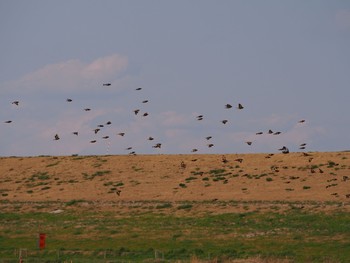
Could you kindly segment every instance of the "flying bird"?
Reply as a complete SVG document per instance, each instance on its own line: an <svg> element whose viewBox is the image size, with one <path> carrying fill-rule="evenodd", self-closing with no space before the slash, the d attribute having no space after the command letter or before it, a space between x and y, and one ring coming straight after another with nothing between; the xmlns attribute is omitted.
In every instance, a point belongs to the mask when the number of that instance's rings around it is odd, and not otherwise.
<svg viewBox="0 0 350 263"><path fill-rule="evenodd" d="M274 132L270 129L268 132L268 134L273 134Z"/></svg>
<svg viewBox="0 0 350 263"><path fill-rule="evenodd" d="M135 109L137 110L134 110L134 114L137 115L138 114L140 110L139 109Z"/></svg>
<svg viewBox="0 0 350 263"><path fill-rule="evenodd" d="M96 143L96 140L92 140L92 141L89 142L91 143Z"/></svg>
<svg viewBox="0 0 350 263"><path fill-rule="evenodd" d="M126 150L131 150L132 148L133 147L130 147L126 148Z"/></svg>
<svg viewBox="0 0 350 263"><path fill-rule="evenodd" d="M225 124L229 121L225 119L225 120L220 121L224 124Z"/></svg>
<svg viewBox="0 0 350 263"><path fill-rule="evenodd" d="M10 104L13 104L17 106L19 105L19 101L14 101Z"/></svg>
<svg viewBox="0 0 350 263"><path fill-rule="evenodd" d="M239 103L237 108L241 110L242 109L245 107L241 106L243 105Z"/></svg>
<svg viewBox="0 0 350 263"><path fill-rule="evenodd" d="M111 86L111 83L104 83L103 86Z"/></svg>
<svg viewBox="0 0 350 263"><path fill-rule="evenodd" d="M90 111L92 109L88 108L83 109L86 111Z"/></svg>
<svg viewBox="0 0 350 263"><path fill-rule="evenodd" d="M262 135L264 133L262 132L257 132L256 135Z"/></svg>
<svg viewBox="0 0 350 263"><path fill-rule="evenodd" d="M281 132L274 132L273 135L277 135L281 134Z"/></svg>
<svg viewBox="0 0 350 263"><path fill-rule="evenodd" d="M228 104L227 105L226 103L225 108L228 109L232 108L232 105Z"/></svg>
<svg viewBox="0 0 350 263"><path fill-rule="evenodd" d="M109 121L105 124L107 125L111 125L112 123L113 122Z"/></svg>
<svg viewBox="0 0 350 263"><path fill-rule="evenodd" d="M117 134L120 136L124 136L126 134L123 132Z"/></svg>
<svg viewBox="0 0 350 263"><path fill-rule="evenodd" d="M78 136L78 132L73 132L74 135Z"/></svg>
<svg viewBox="0 0 350 263"><path fill-rule="evenodd" d="M101 130L98 128L96 129L94 129L94 133L96 134Z"/></svg>
<svg viewBox="0 0 350 263"><path fill-rule="evenodd" d="M59 140L60 138L58 134L56 134L55 133L54 140Z"/></svg>
<svg viewBox="0 0 350 263"><path fill-rule="evenodd" d="M72 102L72 99L68 98L65 100L68 102Z"/></svg>
<svg viewBox="0 0 350 263"><path fill-rule="evenodd" d="M143 88L136 88L135 90L139 91L140 90Z"/></svg>
<svg viewBox="0 0 350 263"><path fill-rule="evenodd" d="M304 123L306 121L303 119L298 122L299 123Z"/></svg>
<svg viewBox="0 0 350 263"><path fill-rule="evenodd" d="M149 100L146 100L142 101L142 103L147 103L148 101Z"/></svg>
<svg viewBox="0 0 350 263"><path fill-rule="evenodd" d="M7 121L3 122L5 123L9 123L8 124L13 122L10 120Z"/></svg>
<svg viewBox="0 0 350 263"><path fill-rule="evenodd" d="M210 148L214 146L214 144L208 144L207 146Z"/></svg>
<svg viewBox="0 0 350 263"><path fill-rule="evenodd" d="M105 136L101 138L105 139L108 139L110 137L108 136Z"/></svg>
<svg viewBox="0 0 350 263"><path fill-rule="evenodd" d="M103 127L105 126L101 124L96 127L104 128Z"/></svg>
<svg viewBox="0 0 350 263"><path fill-rule="evenodd" d="M161 148L162 143L161 145L161 143L157 143L157 144L151 147L156 148Z"/></svg>
<svg viewBox="0 0 350 263"><path fill-rule="evenodd" d="M203 120L203 115L199 115L195 118L197 118L197 120Z"/></svg>
<svg viewBox="0 0 350 263"><path fill-rule="evenodd" d="M197 152L199 150L195 148L190 151L192 152Z"/></svg>
<svg viewBox="0 0 350 263"><path fill-rule="evenodd" d="M151 140L149 141L154 140L154 138L150 136L149 138L148 136L148 140Z"/></svg>
<svg viewBox="0 0 350 263"><path fill-rule="evenodd" d="M208 136L207 135L206 140L210 140L212 137L213 136Z"/></svg>
<svg viewBox="0 0 350 263"><path fill-rule="evenodd" d="M147 112L142 115L145 117L149 115L149 114Z"/></svg>
<svg viewBox="0 0 350 263"><path fill-rule="evenodd" d="M245 142L249 145L251 145L253 143L250 141Z"/></svg>

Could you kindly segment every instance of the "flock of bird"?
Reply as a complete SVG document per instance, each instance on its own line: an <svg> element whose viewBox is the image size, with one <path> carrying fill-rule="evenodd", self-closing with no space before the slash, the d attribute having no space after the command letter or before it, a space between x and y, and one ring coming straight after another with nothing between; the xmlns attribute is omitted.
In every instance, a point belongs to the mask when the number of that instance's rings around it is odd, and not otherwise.
<svg viewBox="0 0 350 263"><path fill-rule="evenodd" d="M98 125L91 131L96 135L105 127L109 126L113 123L110 120L104 123ZM229 110L235 107L238 111L244 110L245 107L239 102L236 107L228 103L224 105L224 109ZM275 132L270 129L266 132L259 131L254 134L257 136L264 134L267 134L275 136L282 134L280 131ZM146 117L150 114L147 112L141 112L141 108L135 108L133 111L133 115L137 115L142 117ZM214 147L213 139L213 135L209 135L204 138L207 142L206 147L210 148ZM131 155L135 155L136 152L132 145L124 149ZM285 154L289 153L287 146L283 146L277 150ZM162 148L162 143L158 142L153 144L152 148L158 149ZM53 141L59 141L62 137L57 133L53 135ZM196 116L196 121L201 121L205 118L203 114ZM307 143L303 143L299 145L299 150L305 150ZM126 132L124 131L118 132L115 134L123 138ZM16 100L10 103L17 106L21 105L19 100ZM200 150L197 148L189 149L189 152L194 153L198 152ZM222 119L221 121L222 125L226 125L229 121L228 119ZM79 131L71 131L71 134L75 136L79 136ZM72 98L67 98L65 103L74 103ZM92 144L98 142L98 137L89 141ZM104 140L110 139L110 135L106 135L100 138ZM104 87L108 87L112 85L112 83L103 83L102 86ZM152 136L148 136L147 141L152 141L156 139ZM253 145L253 141L244 141L249 146ZM146 104L150 101L147 99L142 100L142 104ZM91 108L87 107L82 109L87 112L91 111ZM14 122L11 120L7 120L3 123L10 124ZM297 123L304 123L306 120L301 120ZM134 90L138 91L142 90L142 88L137 88Z"/></svg>

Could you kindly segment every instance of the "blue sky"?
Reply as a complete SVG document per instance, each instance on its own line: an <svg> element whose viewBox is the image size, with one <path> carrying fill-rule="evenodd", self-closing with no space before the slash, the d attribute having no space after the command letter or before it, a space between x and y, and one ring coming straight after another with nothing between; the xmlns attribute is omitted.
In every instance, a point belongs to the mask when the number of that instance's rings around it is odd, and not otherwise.
<svg viewBox="0 0 350 263"><path fill-rule="evenodd" d="M337 151L350 149L350 103L350 1L198 1L163 1L159 0L141 1L91 1L87 0L65 1L4 1L0 2L0 118L0 156L95 154L127 154L131 151L141 154L188 154L195 147L199 153L239 153L276 152L284 145L292 151L300 151L299 145L307 142L306 151ZM104 125L96 135L93 130L100 124ZM266 134L269 129L282 134L276 135ZM157 143L162 143L162 149L152 148ZM239 102L244 106L243 110L236 109ZM196 120L197 115L203 115L203 121ZM54 134L60 135L60 140L54 141ZM134 115L134 109L140 109L140 114ZM226 104L232 104L232 109L225 109ZM205 136L213 136L210 141L206 141ZM10 103L19 100L19 106ZM229 120L225 125L220 122L225 119ZM119 132L125 132L125 136L118 136ZM76 131L80 132L78 136L71 134ZM150 136L154 137L153 141L146 140ZM83 108L92 108L87 113ZM209 149L208 143L215 144ZM105 125L109 120L113 124ZM150 115L142 116L146 112Z"/></svg>

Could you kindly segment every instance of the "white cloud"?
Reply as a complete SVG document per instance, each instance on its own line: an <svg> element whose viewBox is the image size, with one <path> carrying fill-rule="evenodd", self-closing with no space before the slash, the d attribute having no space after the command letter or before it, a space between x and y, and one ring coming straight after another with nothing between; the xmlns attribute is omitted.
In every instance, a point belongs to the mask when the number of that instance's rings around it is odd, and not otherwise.
<svg viewBox="0 0 350 263"><path fill-rule="evenodd" d="M77 59L70 60L54 64L47 65L35 71L29 73L25 75L18 80L8 84L7 85L11 86L23 92L26 91L40 90L61 91L84 90L91 88L96 88L96 85L102 85L103 82L110 82L117 81L120 74L122 72L128 67L128 61L127 57L116 54L96 59L90 63L85 63Z"/></svg>

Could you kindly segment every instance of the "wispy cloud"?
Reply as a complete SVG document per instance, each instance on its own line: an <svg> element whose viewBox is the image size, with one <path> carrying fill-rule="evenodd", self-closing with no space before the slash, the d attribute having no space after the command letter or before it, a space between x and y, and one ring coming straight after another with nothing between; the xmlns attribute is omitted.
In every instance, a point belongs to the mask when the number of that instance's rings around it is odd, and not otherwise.
<svg viewBox="0 0 350 263"><path fill-rule="evenodd" d="M128 61L127 57L118 54L114 54L109 56L99 58L89 63L84 63L78 59L74 59L44 66L37 70L29 73L23 76L19 79L6 84L14 90L17 90L22 92L43 91L52 91L56 92L65 91L71 91L88 90L96 87L96 85L101 85L102 82L110 82L118 80L121 76L119 75L128 67Z"/></svg>

